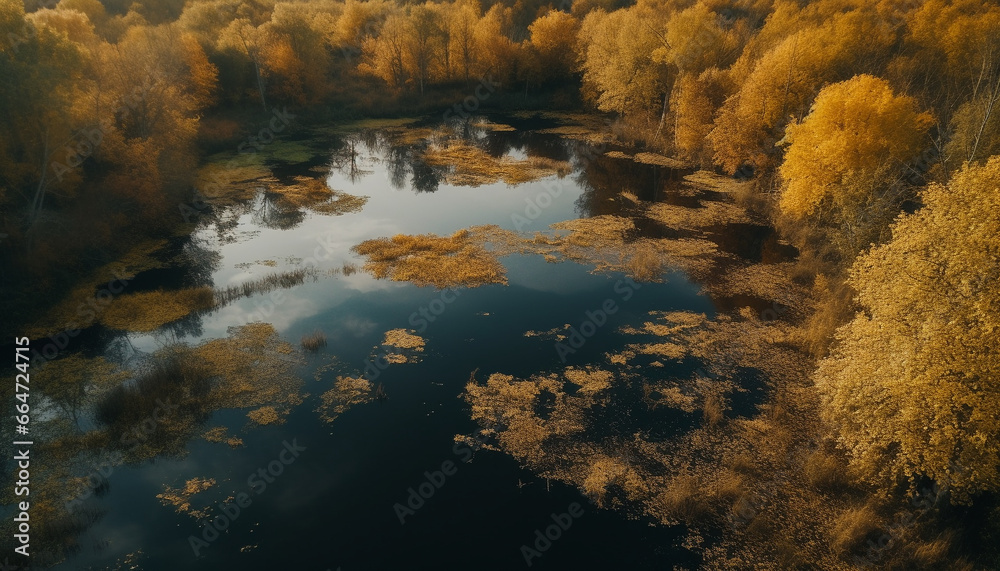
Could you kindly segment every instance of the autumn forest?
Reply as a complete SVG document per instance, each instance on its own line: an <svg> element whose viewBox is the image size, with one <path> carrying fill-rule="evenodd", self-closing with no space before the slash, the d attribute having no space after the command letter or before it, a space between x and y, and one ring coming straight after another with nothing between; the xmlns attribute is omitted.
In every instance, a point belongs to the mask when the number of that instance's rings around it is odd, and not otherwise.
<svg viewBox="0 0 1000 571"><path fill-rule="evenodd" d="M4 336L60 345L32 363L32 418L62 466L39 464L37 480L82 477L90 455L104 449L157 398L174 397L185 413L163 438L120 452L113 465L147 469L224 442L245 456L256 450L248 434L228 436L221 411L251 408L248 427L287 430L310 397L286 380L304 373L321 384L317 422L362 423L361 407L400 406L404 392L388 375L343 369L353 346L332 332L347 318L233 318L235 311L280 292L318 304L323 282L364 283L356 293L403 284L426 297L391 330L368 308L391 372L405 367L451 378L455 446L479 444L514 474L511 494L555 491L588 503L565 537L596 523L597 511L680 535L660 540L694 559L654 558L630 568L785 569L996 569L1000 561L1000 3L990 0L561 0L0 0L0 307ZM525 368L459 355L470 332L433 346L446 318L506 315L472 292L515 291L521 275L570 275L579 265L613 303L577 300L548 326L522 323L514 341L491 338L482 355L524 351L518 343L551 343ZM39 484L32 522L41 564L77 568L82 534L114 521L71 509L57 489ZM536 199L491 205L444 200L456 188L470 196L538 188L555 204L564 180L580 195L561 218ZM348 242L335 267L301 265L315 244L275 236L306 236L311 219ZM156 496L171 517L211 521L190 506L192 495L213 493L214 479L186 479ZM551 552L527 543L535 523L524 523L522 560L552 569L589 568L555 553L589 547L552 540ZM70 319L63 317L110 279L113 266L126 291ZM14 463L6 462L0 499L13 507ZM587 311L622 307L614 332ZM673 302L675 283L691 283L700 296ZM426 207L415 203L393 219L408 185ZM593 339L577 334L583 314L595 324ZM470 568L416 559L413 568ZM68 347L57 338L70 330L84 333ZM311 568L337 568L337 561L309 560ZM445 483L428 506L461 485ZM416 223L448 211L448 222ZM365 231L351 226L368 209ZM20 402L7 386L4 407ZM411 520L433 516L411 506ZM242 243L262 253L233 253Z"/></svg>

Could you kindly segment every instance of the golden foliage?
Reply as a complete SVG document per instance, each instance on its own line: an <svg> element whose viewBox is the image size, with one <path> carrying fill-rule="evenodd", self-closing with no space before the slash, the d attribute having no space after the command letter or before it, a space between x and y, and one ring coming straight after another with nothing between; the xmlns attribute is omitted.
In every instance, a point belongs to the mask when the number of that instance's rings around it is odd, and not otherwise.
<svg viewBox="0 0 1000 571"><path fill-rule="evenodd" d="M850 452L853 463L871 478L910 481L926 476L949 488L956 499L965 500L979 492L1000 489L1000 387L996 386L1000 376L1000 290L996 287L1000 273L996 243L1000 232L1000 158L994 157L983 167L968 167L959 172L948 186L932 185L923 193L924 208L897 221L891 241L860 257L851 270L850 281L864 310L838 332L839 347L821 363L815 379L827 402L826 417L840 428L840 438Z"/></svg>
<svg viewBox="0 0 1000 571"><path fill-rule="evenodd" d="M823 84L833 80L844 70L857 68L856 61L874 59L895 41L895 36L868 8L860 7L856 9L822 15L819 22L784 29L779 32L786 36L761 55L745 52L752 71L739 83L738 91L727 99L720 110L709 138L715 151L715 162L731 174L747 163L764 171L775 166L776 153L773 144L782 138L782 131L790 116L803 116L812 100Z"/></svg>
<svg viewBox="0 0 1000 571"><path fill-rule="evenodd" d="M789 126L786 136L790 145L780 172L786 183L779 202L783 211L799 216L811 214L824 198L832 198L835 204L865 204L870 198L864 185L855 186L851 182L878 174L879 178L886 178L916 156L927 144L925 136L933 121L929 114L918 112L916 101L912 97L895 95L887 82L869 75L859 75L847 81L828 86L819 93L810 113L801 124Z"/></svg>
<svg viewBox="0 0 1000 571"><path fill-rule="evenodd" d="M650 103L662 98L667 80L665 71L650 56L662 43L656 30L660 25L661 14L650 11L646 6L637 6L608 13L597 9L586 15L581 26L579 47L583 70L584 95L594 100L599 109L628 115L646 112Z"/></svg>

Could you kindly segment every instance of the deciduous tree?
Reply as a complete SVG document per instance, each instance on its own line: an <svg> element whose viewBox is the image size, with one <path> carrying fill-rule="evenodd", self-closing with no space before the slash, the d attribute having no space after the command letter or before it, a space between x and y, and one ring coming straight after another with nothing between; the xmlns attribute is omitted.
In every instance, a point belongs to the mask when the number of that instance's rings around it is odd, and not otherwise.
<svg viewBox="0 0 1000 571"><path fill-rule="evenodd" d="M863 311L838 332L839 347L819 365L816 381L826 401L825 417L836 426L854 464L875 481L914 481L927 476L951 491L958 500L967 500L977 493L1000 490L1000 287L1000 157L994 157L983 166L968 166L958 173L947 186L933 184L923 193L924 208L897 221L892 240L859 258L850 274Z"/></svg>

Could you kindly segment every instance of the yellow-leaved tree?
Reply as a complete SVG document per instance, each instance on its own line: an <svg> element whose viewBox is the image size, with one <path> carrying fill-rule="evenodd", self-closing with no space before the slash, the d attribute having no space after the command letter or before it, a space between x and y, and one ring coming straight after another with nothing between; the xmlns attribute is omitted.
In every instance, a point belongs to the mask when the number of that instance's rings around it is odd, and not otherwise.
<svg viewBox="0 0 1000 571"><path fill-rule="evenodd" d="M1000 155L981 166L968 166L957 173L948 186L932 185L923 194L924 208L902 218L893 226L893 239L860 257L852 267L850 281L864 310L837 332L838 348L820 364L815 378L825 400L825 416L838 428L841 441L850 452L853 464L875 481L913 482L927 476L951 491L957 501L965 501L978 492L1000 490L1000 286Z"/></svg>
<svg viewBox="0 0 1000 571"><path fill-rule="evenodd" d="M782 211L795 217L812 216L819 222L838 229L836 239L841 252L848 259L873 242L881 241L892 219L896 216L905 186L897 180L904 166L913 159L930 143L927 133L934 119L928 114L920 112L914 98L894 94L887 81L868 75L859 75L849 80L828 86L819 93L809 114L801 123L788 126L786 136L789 146L780 170L784 185L779 204Z"/></svg>
<svg viewBox="0 0 1000 571"><path fill-rule="evenodd" d="M868 190L852 186L852 178L882 178L916 156L928 142L925 137L933 119L928 113L920 113L913 97L895 95L887 81L868 75L859 75L849 80L828 86L820 92L809 114L802 123L788 126L785 138L790 144L780 171L786 183L779 202L783 211L797 215L811 215L824 199L830 198L836 203L865 201L868 197L858 193Z"/></svg>
<svg viewBox="0 0 1000 571"><path fill-rule="evenodd" d="M785 125L793 120L802 118L824 84L845 80L859 73L877 71L896 38L871 12L872 8L859 8L851 11L830 13L823 23L801 28L795 33L784 38L751 64L742 59L734 65L733 81L739 87L737 92L729 97L719 111L710 137L714 150L716 163L728 172L732 173L749 164L755 171L765 173L776 167L779 154L773 145L783 137ZM742 80L744 73L734 71L751 68Z"/></svg>

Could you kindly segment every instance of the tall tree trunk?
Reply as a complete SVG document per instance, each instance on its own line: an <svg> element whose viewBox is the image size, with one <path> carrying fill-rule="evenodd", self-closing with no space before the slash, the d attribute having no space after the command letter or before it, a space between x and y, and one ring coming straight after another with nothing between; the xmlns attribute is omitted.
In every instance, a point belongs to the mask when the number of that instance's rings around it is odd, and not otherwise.
<svg viewBox="0 0 1000 571"><path fill-rule="evenodd" d="M666 115L668 108L668 103L669 93L665 93L664 96L663 103L661 111L661 115L658 126L654 135L654 140L658 137L661 131L664 124Z"/></svg>
<svg viewBox="0 0 1000 571"><path fill-rule="evenodd" d="M261 72L260 71L260 65L255 58L254 61L254 66L258 88L263 108L266 113L268 111L268 107L266 101L264 84Z"/></svg>
<svg viewBox="0 0 1000 571"><path fill-rule="evenodd" d="M969 161L974 160L980 144L985 129L992 115L997 100L1000 99L1000 73L998 73L997 81L988 95L988 101L985 113L979 129L975 138L974 144L968 158Z"/></svg>

